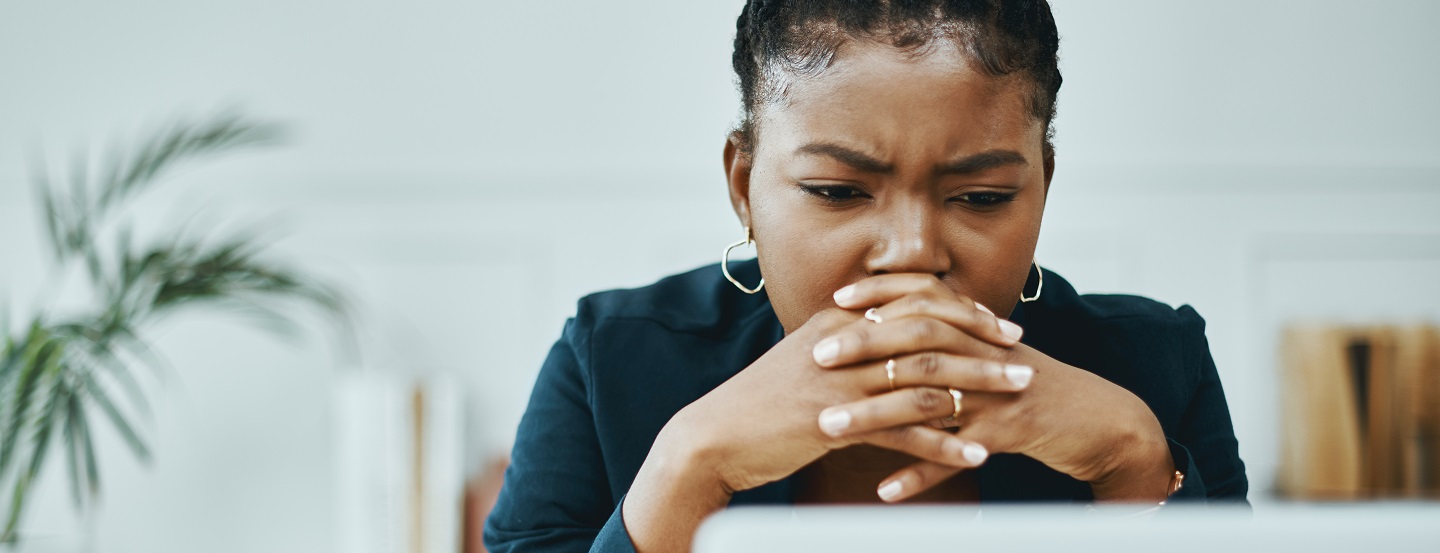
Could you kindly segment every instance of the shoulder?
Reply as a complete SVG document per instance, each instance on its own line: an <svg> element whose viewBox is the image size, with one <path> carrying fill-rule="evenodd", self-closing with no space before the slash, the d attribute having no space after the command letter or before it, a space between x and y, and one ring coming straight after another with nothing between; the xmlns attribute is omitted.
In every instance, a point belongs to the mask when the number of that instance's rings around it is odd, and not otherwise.
<svg viewBox="0 0 1440 553"><path fill-rule="evenodd" d="M1135 391L1158 385L1186 389L1199 381L1201 370L1210 354L1205 335L1205 321L1191 305L1174 306L1142 296L1127 294L1080 294L1059 274L1045 269L1043 290L1039 301L1018 304L1016 322L1026 329L1025 342L1057 359L1087 369Z"/></svg>
<svg viewBox="0 0 1440 553"><path fill-rule="evenodd" d="M576 324L589 327L624 321L649 323L672 332L696 334L724 334L756 317L770 312L768 297L762 292L752 295L743 293L725 279L718 265L712 264L663 278L647 286L598 292L585 296L577 305ZM757 261L750 260L731 263L731 273L744 282L756 282L760 279Z"/></svg>
<svg viewBox="0 0 1440 553"><path fill-rule="evenodd" d="M1063 276L1044 268L1044 286L1040 301L1019 304L1018 310L1024 312L1021 316L1033 324L1098 325L1112 327L1130 327L1193 332L1203 331L1204 321L1189 304L1177 307L1143 296L1128 294L1079 294Z"/></svg>
<svg viewBox="0 0 1440 553"><path fill-rule="evenodd" d="M633 478L658 432L674 414L749 365L780 339L782 332L765 293L745 294L729 283L715 264L670 276L643 287L598 292L580 299L575 318L568 324L565 337L575 354L576 370L585 383L588 403L602 442L617 452L613 460L627 478ZM743 282L752 283L760 280L757 262L730 263L731 273Z"/></svg>

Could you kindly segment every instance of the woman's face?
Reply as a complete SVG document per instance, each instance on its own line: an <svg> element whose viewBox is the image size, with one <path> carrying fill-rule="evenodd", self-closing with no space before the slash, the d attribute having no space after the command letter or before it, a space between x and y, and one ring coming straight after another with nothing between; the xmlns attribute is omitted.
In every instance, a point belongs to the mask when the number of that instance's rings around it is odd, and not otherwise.
<svg viewBox="0 0 1440 553"><path fill-rule="evenodd" d="M907 272L933 274L955 292L986 305L1002 317L1008 317L1025 284L1038 235L1053 162L1043 156L1044 125L1030 115L1021 76L994 78L972 71L954 45L940 44L918 57L887 45L854 39L841 46L832 65L817 76L799 77L788 84L784 97L761 108L755 115L756 141L749 156L739 152L733 139L726 145L725 158L732 199L741 222L753 228L759 261L774 310L788 334L819 311L834 306L832 295L839 288L872 275Z"/></svg>

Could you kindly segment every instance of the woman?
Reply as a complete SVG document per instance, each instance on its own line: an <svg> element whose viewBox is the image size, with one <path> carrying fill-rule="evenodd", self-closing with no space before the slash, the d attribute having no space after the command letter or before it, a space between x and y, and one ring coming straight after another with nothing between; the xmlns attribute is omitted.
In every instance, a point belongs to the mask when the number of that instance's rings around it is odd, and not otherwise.
<svg viewBox="0 0 1440 553"><path fill-rule="evenodd" d="M1056 62L1059 35L1044 1L749 2L738 19L733 61L744 105L743 123L727 139L723 156L732 203L746 238L728 249L720 267L709 266L643 288L595 294L584 299L548 357L518 431L512 464L485 531L490 550L685 550L700 520L730 504L1052 500L1138 502L1152 507L1172 498L1244 500L1247 484L1220 383L1203 332L1204 320L1189 306L1177 309L1137 296L1080 296L1058 275L1032 263L1043 210L1055 166L1050 137L1060 77ZM735 246L754 242L757 259L729 263Z"/></svg>

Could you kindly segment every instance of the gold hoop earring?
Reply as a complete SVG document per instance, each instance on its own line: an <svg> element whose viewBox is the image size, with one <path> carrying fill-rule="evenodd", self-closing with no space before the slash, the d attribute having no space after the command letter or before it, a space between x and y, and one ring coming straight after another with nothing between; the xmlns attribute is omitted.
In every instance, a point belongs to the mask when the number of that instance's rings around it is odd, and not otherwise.
<svg viewBox="0 0 1440 553"><path fill-rule="evenodd" d="M1035 268L1038 277L1036 290L1033 296L1029 297L1025 296L1022 288L1021 302L1032 302L1039 299L1043 288L1043 272L1036 262L1032 258L1032 264Z"/></svg>
<svg viewBox="0 0 1440 553"><path fill-rule="evenodd" d="M721 268L725 278L743 292L747 294L753 294L757 293L763 289L764 283L763 277L755 288L751 289L746 287L731 275L728 269L728 256L734 248L744 245L754 243L753 233L749 226L745 227L746 237L740 241L729 245L723 250Z"/></svg>

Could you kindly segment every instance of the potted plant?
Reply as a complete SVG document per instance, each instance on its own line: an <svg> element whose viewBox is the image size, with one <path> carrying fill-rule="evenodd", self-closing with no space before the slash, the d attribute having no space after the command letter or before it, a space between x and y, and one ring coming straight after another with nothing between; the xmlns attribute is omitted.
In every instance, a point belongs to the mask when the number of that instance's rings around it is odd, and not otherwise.
<svg viewBox="0 0 1440 553"><path fill-rule="evenodd" d="M241 308L263 315L264 320L284 325L292 321L284 309L305 302L335 317L342 327L347 326L347 306L339 292L266 257L267 246L248 233L208 239L187 229L176 229L160 241L137 240L124 208L149 189L178 164L229 152L241 147L272 143L280 135L277 127L224 113L197 121L181 121L162 130L127 157L111 159L103 171L90 178L89 160L82 160L63 181L39 170L36 187L56 283L78 273L93 297L88 308L71 314L42 304L19 325L12 326L9 307L0 307L0 471L0 503L6 506L0 528L0 545L14 546L21 538L18 532L35 481L51 453L64 455L74 506L82 511L99 496L102 475L92 439L96 433L116 431L136 457L147 463L151 455L146 438L134 422L135 414L149 411L145 391L136 378L138 371L156 369L165 363L144 339L146 327L190 309Z"/></svg>

